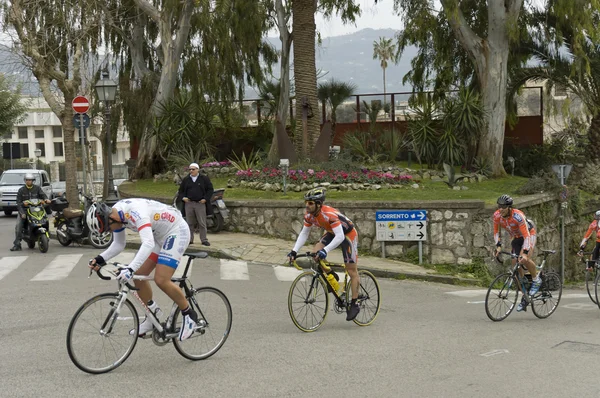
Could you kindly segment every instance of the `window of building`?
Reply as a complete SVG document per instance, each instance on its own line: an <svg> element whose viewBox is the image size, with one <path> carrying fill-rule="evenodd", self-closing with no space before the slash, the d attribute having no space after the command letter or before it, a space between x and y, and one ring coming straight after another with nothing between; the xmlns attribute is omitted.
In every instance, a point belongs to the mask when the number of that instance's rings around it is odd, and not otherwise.
<svg viewBox="0 0 600 398"><path fill-rule="evenodd" d="M28 144L21 144L20 149L21 154L21 158L29 158L29 151Z"/></svg>
<svg viewBox="0 0 600 398"><path fill-rule="evenodd" d="M53 126L53 137L56 138L62 138L62 127L60 126Z"/></svg>
<svg viewBox="0 0 600 398"><path fill-rule="evenodd" d="M18 127L18 138L21 139L27 139L28 137L28 132L27 127Z"/></svg>
<svg viewBox="0 0 600 398"><path fill-rule="evenodd" d="M35 130L35 138L44 138L44 130Z"/></svg>
<svg viewBox="0 0 600 398"><path fill-rule="evenodd" d="M55 142L54 145L54 155L57 156L64 156L63 143L61 142Z"/></svg>
<svg viewBox="0 0 600 398"><path fill-rule="evenodd" d="M41 151L41 157L45 157L46 156L45 151L45 144L43 143L36 143L36 149L40 149ZM35 153L34 154L35 156Z"/></svg>
<svg viewBox="0 0 600 398"><path fill-rule="evenodd" d="M556 84L554 89L555 91L554 95L556 96L554 97L566 97L567 95L567 87L564 85L560 84Z"/></svg>

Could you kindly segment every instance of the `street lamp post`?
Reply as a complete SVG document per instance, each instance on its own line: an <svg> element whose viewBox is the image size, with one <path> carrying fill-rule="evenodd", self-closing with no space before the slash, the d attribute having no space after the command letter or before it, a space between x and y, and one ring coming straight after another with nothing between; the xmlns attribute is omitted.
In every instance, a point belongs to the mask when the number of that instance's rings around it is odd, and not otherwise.
<svg viewBox="0 0 600 398"><path fill-rule="evenodd" d="M40 148L38 148L34 150L34 153L36 157L35 166L34 164L34 169L37 169L37 167L39 160L40 155L41 157L41 152L42 152Z"/></svg>
<svg viewBox="0 0 600 398"><path fill-rule="evenodd" d="M107 153L107 165L104 167L108 167L108 194L104 200L109 204L114 203L119 200L114 191L114 186L112 170L112 152L111 145L110 122L110 103L114 101L116 95L117 83L110 79L108 71L104 70L102 73L102 78L96 83L95 87L99 100L105 102L105 122L106 142L105 142Z"/></svg>

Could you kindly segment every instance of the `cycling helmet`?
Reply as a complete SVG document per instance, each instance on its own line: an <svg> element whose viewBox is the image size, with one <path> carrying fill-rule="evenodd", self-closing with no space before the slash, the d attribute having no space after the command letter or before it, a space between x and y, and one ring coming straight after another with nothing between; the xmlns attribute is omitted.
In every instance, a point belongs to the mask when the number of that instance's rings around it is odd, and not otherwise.
<svg viewBox="0 0 600 398"><path fill-rule="evenodd" d="M499 205L503 205L512 206L513 204L513 199L508 195L503 195L498 198L497 203Z"/></svg>
<svg viewBox="0 0 600 398"><path fill-rule="evenodd" d="M307 192L304 196L304 200L307 201L311 200L321 204L325 201L326 195L326 190L323 188L314 188Z"/></svg>
<svg viewBox="0 0 600 398"><path fill-rule="evenodd" d="M35 176L31 173L26 173L24 177L24 181L30 180L35 181Z"/></svg>
<svg viewBox="0 0 600 398"><path fill-rule="evenodd" d="M104 203L93 203L88 210L86 217L86 221L91 231L97 234L101 234L109 230L109 218L113 209Z"/></svg>
<svg viewBox="0 0 600 398"><path fill-rule="evenodd" d="M600 221L600 210L598 210L597 212L596 210L595 217L598 221L599 219Z"/></svg>

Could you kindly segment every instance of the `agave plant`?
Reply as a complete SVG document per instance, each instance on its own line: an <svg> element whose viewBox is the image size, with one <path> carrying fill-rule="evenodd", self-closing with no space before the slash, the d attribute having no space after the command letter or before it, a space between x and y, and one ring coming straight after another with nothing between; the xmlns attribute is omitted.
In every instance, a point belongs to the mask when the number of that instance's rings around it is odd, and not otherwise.
<svg viewBox="0 0 600 398"><path fill-rule="evenodd" d="M241 157L234 153L232 158L227 159L231 162L231 164L236 170L241 171L251 170L256 168L260 165L261 159L258 151L252 151L248 157L243 152Z"/></svg>

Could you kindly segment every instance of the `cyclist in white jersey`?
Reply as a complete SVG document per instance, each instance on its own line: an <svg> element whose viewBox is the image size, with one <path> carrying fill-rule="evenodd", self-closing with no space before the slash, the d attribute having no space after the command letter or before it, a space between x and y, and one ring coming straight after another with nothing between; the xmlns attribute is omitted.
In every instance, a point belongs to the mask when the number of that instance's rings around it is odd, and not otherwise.
<svg viewBox="0 0 600 398"><path fill-rule="evenodd" d="M118 278L123 281L131 281L133 274L148 275L155 269L154 280L156 285L178 305L184 316L179 336L180 340L184 340L191 336L197 324L197 314L190 306L181 290L171 279L190 241L189 226L177 209L153 200L135 198L120 200L112 208L104 203L96 203L86 214L88 226L96 233L102 233L110 229L114 237L113 243L102 253L90 261L90 268L96 270L125 249L126 241L126 228L139 233L141 245L136 255L127 267L120 272ZM134 280L140 297L154 313L160 310L152 298L152 289L149 281ZM149 319L145 319L139 326L139 336L151 331L153 326Z"/></svg>

